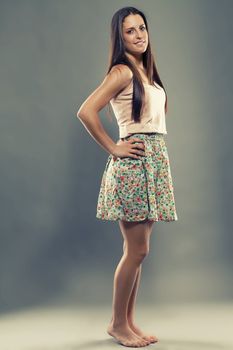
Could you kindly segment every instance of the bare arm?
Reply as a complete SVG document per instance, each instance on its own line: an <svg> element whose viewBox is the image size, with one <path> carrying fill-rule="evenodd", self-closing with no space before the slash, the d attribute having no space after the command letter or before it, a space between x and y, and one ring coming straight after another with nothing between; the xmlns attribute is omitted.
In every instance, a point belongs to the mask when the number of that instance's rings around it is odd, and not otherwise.
<svg viewBox="0 0 233 350"><path fill-rule="evenodd" d="M116 144L115 143L106 132L100 120L98 113L93 111L91 114L91 119L90 117L86 117L86 119L83 115L79 115L79 118L84 126L92 137L94 138L97 143L109 153L113 155L115 154L114 152Z"/></svg>
<svg viewBox="0 0 233 350"><path fill-rule="evenodd" d="M98 87L83 103L77 112L77 116L81 121L84 126L97 143L109 153L115 156L116 144L109 136L106 132L101 122L98 112L122 89L128 85L132 77L132 73L130 69L124 65L119 64L119 65L114 66Z"/></svg>
<svg viewBox="0 0 233 350"><path fill-rule="evenodd" d="M139 138L132 138L129 140L122 141L116 144L109 136L104 129L100 119L98 113L117 93L128 85L132 78L133 74L127 66L119 64L112 68L98 88L85 100L77 112L77 116L81 121L89 133L100 146L115 157L131 157L136 159L145 155L144 149L144 142Z"/></svg>

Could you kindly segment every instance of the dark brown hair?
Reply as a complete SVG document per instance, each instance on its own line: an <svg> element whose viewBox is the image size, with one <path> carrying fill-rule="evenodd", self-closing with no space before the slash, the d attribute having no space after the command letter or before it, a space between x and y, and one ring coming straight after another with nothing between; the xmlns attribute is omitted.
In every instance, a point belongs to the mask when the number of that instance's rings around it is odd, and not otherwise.
<svg viewBox="0 0 233 350"><path fill-rule="evenodd" d="M140 15L143 19L148 33L148 43L147 50L143 54L143 65L146 69L146 73L150 84L153 84L154 81L164 89L166 95L165 110L165 114L167 111L167 95L164 87L158 73L154 59L151 49L147 20L143 12L139 10L134 7L123 7L116 12L113 16L111 22L111 45L109 55L109 66L107 71L107 75L111 69L115 65L120 64L124 64L128 66L132 71L133 75L133 87L132 110L132 119L136 122L140 122L140 118L142 107L144 103L145 95L144 87L139 73L136 67L133 62L129 60L125 53L124 43L122 33L122 28L125 17L131 14L136 14Z"/></svg>

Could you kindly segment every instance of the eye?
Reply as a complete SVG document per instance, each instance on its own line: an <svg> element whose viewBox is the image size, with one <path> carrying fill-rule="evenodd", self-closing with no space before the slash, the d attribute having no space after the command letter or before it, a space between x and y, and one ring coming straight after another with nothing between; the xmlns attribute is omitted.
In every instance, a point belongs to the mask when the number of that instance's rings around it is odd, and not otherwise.
<svg viewBox="0 0 233 350"><path fill-rule="evenodd" d="M141 28L141 30L144 30L142 31L146 30L146 28L144 24ZM129 29L131 30L127 31L127 33L131 33L134 29Z"/></svg>

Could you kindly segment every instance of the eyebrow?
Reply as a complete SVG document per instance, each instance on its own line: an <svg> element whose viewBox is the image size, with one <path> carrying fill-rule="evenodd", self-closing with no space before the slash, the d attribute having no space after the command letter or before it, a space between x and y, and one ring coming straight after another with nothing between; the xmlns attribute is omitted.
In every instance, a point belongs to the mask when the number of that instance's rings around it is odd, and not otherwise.
<svg viewBox="0 0 233 350"><path fill-rule="evenodd" d="M126 30L133 29L136 27L129 27L131 28L126 28ZM145 25L143 22L140 26Z"/></svg>

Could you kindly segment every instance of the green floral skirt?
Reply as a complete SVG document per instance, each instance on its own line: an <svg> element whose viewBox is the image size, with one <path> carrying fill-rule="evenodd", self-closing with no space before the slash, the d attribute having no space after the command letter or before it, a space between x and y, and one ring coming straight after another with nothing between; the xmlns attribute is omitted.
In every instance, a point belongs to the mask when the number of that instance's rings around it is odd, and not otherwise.
<svg viewBox="0 0 233 350"><path fill-rule="evenodd" d="M96 218L104 220L142 221L148 219L154 221L174 221L178 220L175 204L173 183L171 173L168 153L163 134L159 133L138 133L127 136L124 140L128 140L135 137L143 140L145 147L145 155L137 159L131 157L117 158L109 154L102 177L97 203L97 209Z"/></svg>

